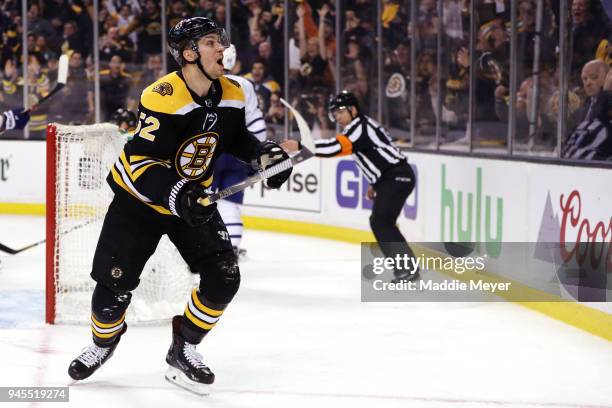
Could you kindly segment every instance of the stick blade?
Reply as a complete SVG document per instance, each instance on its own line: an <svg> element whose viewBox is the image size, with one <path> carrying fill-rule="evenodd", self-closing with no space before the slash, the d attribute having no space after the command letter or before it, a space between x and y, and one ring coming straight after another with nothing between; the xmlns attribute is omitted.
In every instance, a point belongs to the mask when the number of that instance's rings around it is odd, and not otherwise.
<svg viewBox="0 0 612 408"><path fill-rule="evenodd" d="M58 78L57 82L62 84L66 84L68 75L68 57L66 54L62 54L59 59L58 66Z"/></svg>
<svg viewBox="0 0 612 408"><path fill-rule="evenodd" d="M312 138L311 131L308 125L302 115L286 101L282 98L280 98L281 103L287 107L292 113L297 123L300 132L302 145L312 152L315 152L315 147L314 142Z"/></svg>
<svg viewBox="0 0 612 408"><path fill-rule="evenodd" d="M20 251L13 249L4 245L0 243L0 251L8 253L13 255L19 253Z"/></svg>

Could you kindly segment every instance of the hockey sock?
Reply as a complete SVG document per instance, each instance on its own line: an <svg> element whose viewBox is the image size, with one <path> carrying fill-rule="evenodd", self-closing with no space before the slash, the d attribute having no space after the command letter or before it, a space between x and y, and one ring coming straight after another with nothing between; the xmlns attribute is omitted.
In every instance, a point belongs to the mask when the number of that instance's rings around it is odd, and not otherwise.
<svg viewBox="0 0 612 408"><path fill-rule="evenodd" d="M193 289L192 293L184 313L180 330L183 337L189 342L195 344L200 343L204 336L214 327L226 308L227 304L223 305L215 304L205 299L198 289Z"/></svg>
<svg viewBox="0 0 612 408"><path fill-rule="evenodd" d="M126 312L131 300L131 292L116 292L103 285L98 283L95 288L92 297L92 304L91 325L94 343L102 347L108 347L115 343L124 330L126 325L125 320Z"/></svg>
<svg viewBox="0 0 612 408"><path fill-rule="evenodd" d="M239 248L242 237L244 227L240 215L240 208L238 204L228 200L219 200L217 203L218 210L227 228L231 241L233 247Z"/></svg>
<svg viewBox="0 0 612 408"><path fill-rule="evenodd" d="M125 313L124 311L120 318L115 321L105 321L92 313L91 318L91 325L94 343L102 347L107 347L113 344L121 333L125 323Z"/></svg>

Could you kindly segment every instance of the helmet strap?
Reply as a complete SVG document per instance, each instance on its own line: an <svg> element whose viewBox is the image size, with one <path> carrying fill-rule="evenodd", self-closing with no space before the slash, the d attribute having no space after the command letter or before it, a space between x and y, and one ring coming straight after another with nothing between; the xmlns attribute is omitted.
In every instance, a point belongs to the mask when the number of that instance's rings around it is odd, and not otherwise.
<svg viewBox="0 0 612 408"><path fill-rule="evenodd" d="M201 72L206 78L212 82L215 80L205 71L205 70L203 66L200 61L201 57L196 41L192 41L191 44L191 48L195 53L197 57L195 61L191 61L185 60L188 64L196 64L196 65Z"/></svg>
<svg viewBox="0 0 612 408"><path fill-rule="evenodd" d="M200 55L198 51L196 61L192 61L184 60L189 64L195 64L205 77L212 82L215 80L205 71L205 70L200 61Z"/></svg>
<svg viewBox="0 0 612 408"><path fill-rule="evenodd" d="M198 52L198 58L196 62L196 64L199 69L207 79L213 82L214 80L204 69L200 61L200 56Z"/></svg>

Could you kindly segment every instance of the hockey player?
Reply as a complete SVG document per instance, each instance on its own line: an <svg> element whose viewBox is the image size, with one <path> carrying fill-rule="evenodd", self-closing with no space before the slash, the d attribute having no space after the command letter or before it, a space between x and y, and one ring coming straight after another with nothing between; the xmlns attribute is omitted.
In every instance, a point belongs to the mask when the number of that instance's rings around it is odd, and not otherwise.
<svg viewBox="0 0 612 408"><path fill-rule="evenodd" d="M253 163L260 169L289 157L276 143L261 143L245 128L244 95L240 87L223 76L223 51L229 44L224 30L209 18L197 17L182 20L170 30L168 37L170 50L181 68L161 78L142 92L139 108L139 121L133 140L127 143L107 179L115 194L107 212L94 256L91 276L97 283L92 296L91 326L94 342L69 364L68 374L77 381L87 378L111 357L127 327L126 311L145 264L154 251L162 235L167 234L191 269L200 273L200 287L193 290L182 316L175 316L172 321L172 342L165 359L169 366L165 376L168 381L199 394L206 394L215 377L195 348L215 325L238 290L240 273L227 231L214 205L203 207L196 200L207 196L212 183L214 162L220 153L227 152L248 163ZM268 187L279 188L292 173L287 171L267 180Z"/></svg>
<svg viewBox="0 0 612 408"><path fill-rule="evenodd" d="M16 108L0 113L0 134L7 130L19 129L23 129L27 124L30 118L29 111L22 108Z"/></svg>
<svg viewBox="0 0 612 408"><path fill-rule="evenodd" d="M378 123L371 118L360 112L358 101L352 93L344 91L330 99L328 113L332 121L337 121L343 130L335 138L315 140L315 155L319 157L331 157L352 154L357 164L370 183L366 195L373 203L370 225L376 239L384 255L391 258L406 255L413 257L413 253L396 224L397 219L407 198L415 187L415 175L405 157L392 142L387 131ZM394 269L394 282L415 280L419 278L419 270ZM288 152L299 150L299 141L289 140L280 145Z"/></svg>
<svg viewBox="0 0 612 408"><path fill-rule="evenodd" d="M118 108L111 116L110 121L118 126L120 131L124 133L133 132L136 128L138 121L136 115L131 111L127 109L122 108Z"/></svg>
<svg viewBox="0 0 612 408"><path fill-rule="evenodd" d="M266 124L261 111L258 106L258 100L252 83L243 77L227 74L234 66L236 62L236 47L232 44L224 51L223 64L226 77L238 83L244 92L245 100L245 111L246 125L249 132L263 142L266 138ZM241 219L240 206L243 202L245 192L240 192L218 202L218 210L228 230L234 250L239 257L243 257L247 251L240 249L240 244L244 227ZM221 190L244 180L249 172L249 167L230 155L223 153L215 163L214 172L215 176L212 187L213 191Z"/></svg>

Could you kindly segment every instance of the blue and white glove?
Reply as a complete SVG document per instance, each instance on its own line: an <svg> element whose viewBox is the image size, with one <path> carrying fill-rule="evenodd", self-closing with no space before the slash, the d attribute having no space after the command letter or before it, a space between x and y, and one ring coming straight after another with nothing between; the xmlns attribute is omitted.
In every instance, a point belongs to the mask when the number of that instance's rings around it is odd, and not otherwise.
<svg viewBox="0 0 612 408"><path fill-rule="evenodd" d="M0 131L18 129L23 129L27 124L30 119L30 113L22 107L20 108L16 108L2 113L3 121L0 125Z"/></svg>

